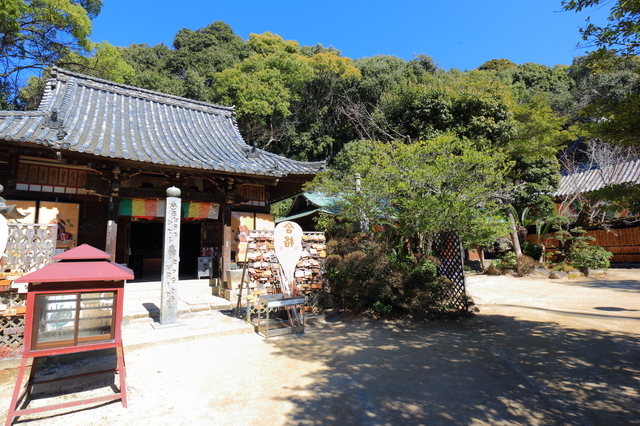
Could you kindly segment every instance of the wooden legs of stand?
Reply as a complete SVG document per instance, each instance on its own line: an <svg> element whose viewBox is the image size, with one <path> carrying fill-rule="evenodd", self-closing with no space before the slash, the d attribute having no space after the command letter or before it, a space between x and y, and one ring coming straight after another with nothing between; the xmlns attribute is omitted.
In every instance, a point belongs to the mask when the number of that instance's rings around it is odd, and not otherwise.
<svg viewBox="0 0 640 426"><path fill-rule="evenodd" d="M15 412L19 403L20 403L25 395L30 389L29 384L22 393L22 385L27 365L29 358L23 358L19 369L9 411L6 419L5 426L10 426L13 422L14 418L16 417ZM28 383L30 383L35 375L38 358L32 358L32 366Z"/></svg>
<svg viewBox="0 0 640 426"><path fill-rule="evenodd" d="M123 350L122 346L116 348L117 360L117 367L119 379L120 399L122 404L124 408L128 407L127 403L126 382L126 369Z"/></svg>
<svg viewBox="0 0 640 426"><path fill-rule="evenodd" d="M116 348L117 365L115 369L83 374L47 381L35 382L34 380L39 360L45 357L35 357L23 356L16 380L14 391L11 402L6 421L4 426L11 426L16 417L23 415L66 408L83 405L92 404L116 400L120 400L124 408L127 408L126 383L126 370L122 345ZM117 372L119 377L119 392L112 395L91 398L34 408L17 409L23 402L26 396L28 399L34 384L39 384L50 383L58 381L109 373ZM23 384L28 362L32 360L30 374L23 392Z"/></svg>

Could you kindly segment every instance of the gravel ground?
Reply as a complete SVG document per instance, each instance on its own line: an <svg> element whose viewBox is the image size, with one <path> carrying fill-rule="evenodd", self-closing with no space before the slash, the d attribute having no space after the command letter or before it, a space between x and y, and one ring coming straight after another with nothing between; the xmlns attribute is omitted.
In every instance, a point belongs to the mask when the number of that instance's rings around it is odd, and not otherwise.
<svg viewBox="0 0 640 426"><path fill-rule="evenodd" d="M305 334L284 336L267 340L253 334L205 338L177 344L167 344L130 351L126 354L129 407L124 409L118 401L84 409L74 409L23 416L13 423L33 426L90 425L520 425L640 425L640 270L610 270L605 277L556 280L475 275L468 277L468 289L481 311L476 315L462 320L419 323L374 321L329 320L307 328ZM67 365L49 364L40 369L51 377L114 364L113 355L82 359ZM110 394L114 375L84 383L67 383L85 396ZM4 370L0 372L0 403L6 415L17 371ZM50 398L32 401L30 406L77 397L60 388L41 389Z"/></svg>

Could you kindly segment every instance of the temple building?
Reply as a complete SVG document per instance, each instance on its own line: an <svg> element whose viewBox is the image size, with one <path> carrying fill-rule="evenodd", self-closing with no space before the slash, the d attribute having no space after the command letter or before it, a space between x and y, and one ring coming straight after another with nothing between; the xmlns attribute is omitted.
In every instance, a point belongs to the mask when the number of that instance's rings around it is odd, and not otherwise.
<svg viewBox="0 0 640 426"><path fill-rule="evenodd" d="M162 264L163 220L167 188L174 186L181 190L182 215L180 249L180 279L196 278L202 258L213 259L212 276L226 277L221 271L231 268L235 260L235 249L245 229L273 229L274 219L269 213L270 204L302 193L302 185L325 167L323 162L312 163L296 161L255 148L244 141L237 127L233 108L215 105L133 87L54 68L38 109L34 111L0 111L0 183L5 185L4 198L28 215L20 221L31 223L58 223L57 250L62 251L85 243L104 250L112 255L112 259L133 269L137 279L159 279Z"/></svg>

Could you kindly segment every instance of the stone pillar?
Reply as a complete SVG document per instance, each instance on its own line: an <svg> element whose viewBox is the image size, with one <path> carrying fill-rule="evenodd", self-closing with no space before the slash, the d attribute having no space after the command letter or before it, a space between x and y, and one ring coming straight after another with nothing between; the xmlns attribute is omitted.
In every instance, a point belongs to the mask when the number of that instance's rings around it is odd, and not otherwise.
<svg viewBox="0 0 640 426"><path fill-rule="evenodd" d="M164 224L163 259L162 276L162 288L160 316L160 323L162 326L169 325L173 325L177 323L178 306L177 287L179 268L181 202L180 196L181 192L177 187L167 188L166 211L165 210Z"/></svg>

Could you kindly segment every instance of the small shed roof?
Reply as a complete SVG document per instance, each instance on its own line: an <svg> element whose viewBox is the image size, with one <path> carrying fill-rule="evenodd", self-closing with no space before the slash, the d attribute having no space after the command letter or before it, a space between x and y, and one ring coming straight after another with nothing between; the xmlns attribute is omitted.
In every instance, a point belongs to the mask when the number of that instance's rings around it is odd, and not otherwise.
<svg viewBox="0 0 640 426"><path fill-rule="evenodd" d="M597 190L609 185L627 183L636 183L640 184L640 160L634 160L620 163L602 168L597 168L563 175L560 182L559 188L554 195L559 196L565 196L580 193L584 193Z"/></svg>
<svg viewBox="0 0 640 426"><path fill-rule="evenodd" d="M237 127L233 108L215 105L112 82L85 75L54 68L38 110L25 112L0 111L0 140L27 142L79 153L85 153L108 158L195 169L252 175L280 177L292 175L314 175L324 167L324 162L302 162L289 159L249 146L242 138Z"/></svg>
<svg viewBox="0 0 640 426"><path fill-rule="evenodd" d="M52 259L57 260L63 260L67 261L72 260L110 260L112 256L108 253L87 244L83 244L69 250L63 252L52 257Z"/></svg>

